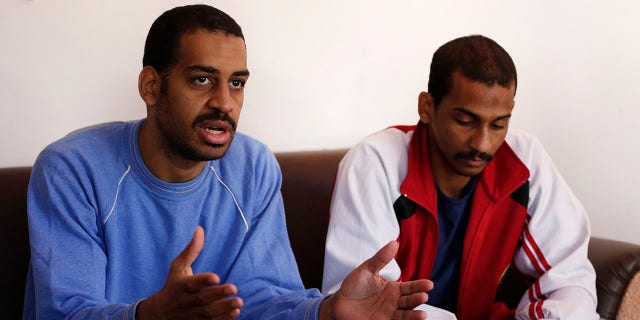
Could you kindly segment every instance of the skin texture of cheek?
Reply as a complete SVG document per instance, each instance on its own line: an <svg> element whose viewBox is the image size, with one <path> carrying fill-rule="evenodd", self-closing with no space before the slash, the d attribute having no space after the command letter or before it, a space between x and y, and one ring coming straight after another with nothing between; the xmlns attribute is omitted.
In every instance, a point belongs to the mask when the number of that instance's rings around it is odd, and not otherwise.
<svg viewBox="0 0 640 320"><path fill-rule="evenodd" d="M197 119L197 115L189 113L185 111L201 109L193 107L194 102L190 100L182 101L176 101L176 99L161 99L155 107L154 119L159 131L161 152L167 157L175 160L196 161L206 161L219 158L226 152L228 145L216 146L207 145L200 137L197 129L194 125Z"/></svg>

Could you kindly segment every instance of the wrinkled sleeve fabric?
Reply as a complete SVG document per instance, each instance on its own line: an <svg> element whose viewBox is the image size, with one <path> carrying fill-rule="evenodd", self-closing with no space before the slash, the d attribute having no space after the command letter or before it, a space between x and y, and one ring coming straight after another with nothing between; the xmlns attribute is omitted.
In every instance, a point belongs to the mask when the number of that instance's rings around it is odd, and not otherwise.
<svg viewBox="0 0 640 320"><path fill-rule="evenodd" d="M530 170L530 197L528 207L529 217L523 231L521 245L514 256L514 263L521 272L537 279L525 293L521 299L516 312L516 319L562 319L569 320L600 319L596 311L597 299L595 285L595 272L587 256L588 243L590 236L590 225L585 211L556 168L550 157L536 138L523 132L509 136L508 141L510 145Z"/></svg>
<svg viewBox="0 0 640 320"><path fill-rule="evenodd" d="M101 237L102 229L98 215L92 185L88 176L84 173L82 165L62 156L56 151L45 149L34 164L28 192L28 211L31 257L25 301L24 319L48 319L65 318L74 319L134 319L137 302L130 304L110 304L105 297L105 273L107 261L107 249Z"/></svg>
<svg viewBox="0 0 640 320"><path fill-rule="evenodd" d="M244 184L240 202L246 204L248 223L248 232L244 239L243 245L225 282L233 283L238 287L239 295L245 302L239 319L317 319L320 306L324 298L317 289L304 289L290 244L286 227L283 202L280 190L281 176L278 164L273 154L265 151L266 157L252 165L256 171L254 179L248 185L245 177L236 183L229 181L233 185Z"/></svg>
<svg viewBox="0 0 640 320"><path fill-rule="evenodd" d="M336 179L330 210L331 214L326 241L322 291L326 294L337 291L345 277L359 265L365 261L390 241L398 239L400 229L393 210L393 203L399 194L399 186L401 179L406 173L399 172L398 168L387 163L405 163L406 160L393 159L388 162L388 157L406 157L406 151L389 150L383 151L381 145L403 147L404 143L394 141L402 135L399 131L395 134L387 132L374 134L376 139L366 139L349 150L340 163ZM394 258L379 274L391 280L397 280L400 275L400 269Z"/></svg>

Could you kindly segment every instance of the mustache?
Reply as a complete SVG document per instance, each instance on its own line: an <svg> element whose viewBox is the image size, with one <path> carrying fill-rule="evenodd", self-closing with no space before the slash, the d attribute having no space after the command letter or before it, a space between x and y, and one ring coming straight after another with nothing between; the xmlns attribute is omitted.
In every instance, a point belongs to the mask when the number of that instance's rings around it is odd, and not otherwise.
<svg viewBox="0 0 640 320"><path fill-rule="evenodd" d="M234 131L237 127L236 121L227 113L224 113L218 110L214 110L213 112L198 115L194 120L193 127L196 127L200 123L206 121L225 121L230 124Z"/></svg>
<svg viewBox="0 0 640 320"><path fill-rule="evenodd" d="M483 152L476 151L472 151L467 153L463 152L457 153L455 156L456 159L469 160L477 159L478 158L484 161L488 162L492 160L493 156L490 154Z"/></svg>

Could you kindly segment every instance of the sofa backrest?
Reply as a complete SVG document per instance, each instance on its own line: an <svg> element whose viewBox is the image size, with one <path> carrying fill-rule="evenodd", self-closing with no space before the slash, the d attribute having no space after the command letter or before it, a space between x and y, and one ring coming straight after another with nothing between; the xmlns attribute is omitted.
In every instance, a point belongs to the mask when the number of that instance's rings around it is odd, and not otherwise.
<svg viewBox="0 0 640 320"><path fill-rule="evenodd" d="M288 231L291 244L304 285L308 288L320 288L322 283L325 240L329 219L329 207L334 183L339 162L347 151L346 149L333 150L283 153L276 153L276 157L280 165L283 177L282 190Z"/></svg>
<svg viewBox="0 0 640 320"><path fill-rule="evenodd" d="M329 210L331 195L339 162L345 154L346 149L300 152L276 153L276 157L280 165L283 177L282 192L289 236L303 282L307 288L320 288L322 279L325 240L329 219ZM32 167L17 167L15 168L0 168L0 234L0 308L4 319L21 319L24 291L30 251L29 246L26 207L26 192ZM597 274L598 311L603 319L614 319L624 313L638 315L637 295L640 290L640 246L608 239L590 238L589 257L594 264ZM627 301L632 306L618 310ZM637 279L636 285L630 285L631 279Z"/></svg>
<svg viewBox="0 0 640 320"><path fill-rule="evenodd" d="M3 238L0 242L0 310L2 310L3 318L10 319L21 319L25 284L30 254L28 235L26 207L26 198L28 182L31 172L31 167L17 167L15 168L0 168L0 215L0 234Z"/></svg>

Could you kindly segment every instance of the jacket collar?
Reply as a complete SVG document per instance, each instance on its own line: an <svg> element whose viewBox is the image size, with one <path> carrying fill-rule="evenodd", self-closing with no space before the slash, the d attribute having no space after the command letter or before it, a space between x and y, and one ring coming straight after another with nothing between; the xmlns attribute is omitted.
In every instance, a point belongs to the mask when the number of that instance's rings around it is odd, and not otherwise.
<svg viewBox="0 0 640 320"><path fill-rule="evenodd" d="M429 158L428 127L425 123L419 122L411 138L409 147L407 175L400 188L400 192L408 198L433 213L437 213L437 195L430 157ZM480 176L477 183L475 192L483 191L495 202L509 195L529 179L529 171L508 144L504 142Z"/></svg>

